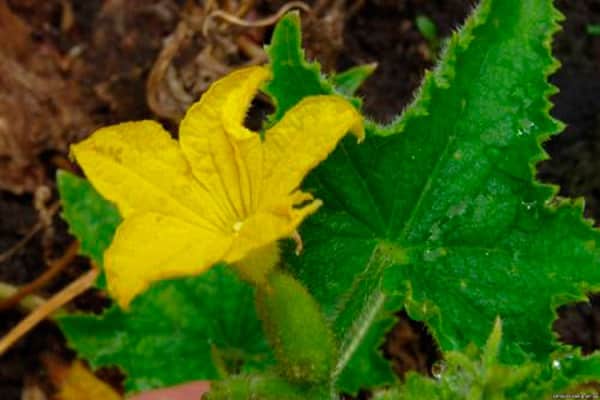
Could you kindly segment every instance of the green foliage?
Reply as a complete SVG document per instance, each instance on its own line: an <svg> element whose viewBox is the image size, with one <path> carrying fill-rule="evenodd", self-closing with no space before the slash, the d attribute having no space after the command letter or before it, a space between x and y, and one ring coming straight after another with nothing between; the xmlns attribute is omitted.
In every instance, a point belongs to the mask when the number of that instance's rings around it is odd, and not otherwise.
<svg viewBox="0 0 600 400"><path fill-rule="evenodd" d="M366 141L359 145L349 138L305 180L303 187L324 201L324 206L301 227L305 250L299 258L287 250L284 262L288 274L274 273L268 287L257 290L256 304L279 365L268 374L227 377L213 387L210 399L265 398L329 398L330 391L356 393L359 389L394 385L392 390L378 392L379 399L463 399L539 398L600 375L600 356L585 357L558 343L551 330L556 306L585 298L586 293L600 288L600 235L582 216L583 202L556 198L556 188L535 181L535 164L547 157L540 144L563 127L549 116L549 97L556 91L546 80L557 67L549 48L561 17L549 0L483 0L461 30L451 37L436 69L427 74L415 100L393 123L383 126L369 121ZM60 321L71 345L96 366L118 364L129 373L128 389L136 390L194 379L216 378L268 364L269 354L252 305L254 292L224 268L218 268L200 277L160 283L134 302L129 313L112 307L101 316L69 316ZM364 65L327 79L317 65L304 60L298 14L290 13L279 22L268 49L273 78L264 89L277 103L271 124L305 96L336 93L351 97L373 68ZM379 349L402 307L413 318L424 321L445 355L445 368L438 380L412 374L400 385ZM70 230L82 240L82 250L99 261L115 227L114 212L84 181L58 177ZM185 358L186 368L169 368ZM90 221L105 228L88 226Z"/></svg>
<svg viewBox="0 0 600 400"><path fill-rule="evenodd" d="M130 310L124 311L117 306L110 307L101 316L76 314L59 318L59 324L70 345L95 368L103 366L117 365L127 374L126 389L129 393L177 384L197 379L216 379L247 369L251 370L269 364L271 357L258 320L253 313L253 290L239 279L226 267L217 267L199 277L160 282L133 302Z"/></svg>
<svg viewBox="0 0 600 400"><path fill-rule="evenodd" d="M481 351L474 346L468 346L464 352L453 351L446 353L446 360L438 365L436 376L432 378L410 372L404 383L388 390L381 391L375 395L375 400L419 400L423 399L458 400L466 399L471 400L538 399L549 398L591 377L579 372L574 380L569 377L571 370L563 371L564 362L555 361L553 366L549 365L543 367L536 363L528 362L515 366L501 364L498 359L498 353L502 336L500 320L497 320L493 330L485 346ZM574 365L579 362L573 358L569 362Z"/></svg>
<svg viewBox="0 0 600 400"><path fill-rule="evenodd" d="M257 309L264 323L265 330L278 360L282 375L293 381L317 383L327 381L330 377L335 359L336 348L332 334L323 318L318 305L305 289L295 279L284 273L275 272L270 275L267 286L259 289L257 297Z"/></svg>
<svg viewBox="0 0 600 400"><path fill-rule="evenodd" d="M303 226L304 255L288 257L290 267L321 304L341 345L338 367L338 387L349 392L390 382L389 368L383 360L375 364L378 348L360 348L364 338L377 345L394 319L391 312L400 297L411 317L425 321L444 352L464 349L471 340L482 346L498 314L505 322L505 337L499 354L504 363L519 364L531 359L545 364L560 347L551 332L555 306L584 298L586 292L600 285L598 235L581 216L582 202L571 203L554 198L555 189L534 182L534 164L546 156L539 144L563 127L547 115L553 90L546 78L558 65L550 54L550 42L560 16L549 1L483 1L461 31L452 36L438 68L427 76L416 100L393 124L383 127L372 124L366 142L358 145L347 139L307 180L304 186L325 201L325 206ZM277 54L270 53L272 66L278 65ZM360 373L370 364L372 374Z"/></svg>
<svg viewBox="0 0 600 400"><path fill-rule="evenodd" d="M113 365L121 367L127 375L126 391L137 391L176 384L196 379L216 379L241 370L250 370L270 364L272 357L254 310L254 289L238 279L232 271L224 267L217 267L198 277L159 282L133 302L130 310L125 311L114 305L100 315L76 314L59 317L58 322L70 345L82 357L88 360L94 368ZM114 208L93 189L88 182L67 173L60 173L58 180L64 211L63 215L73 232L82 243L82 247L100 262L103 250L110 242L114 233L115 219L120 219Z"/></svg>
<svg viewBox="0 0 600 400"><path fill-rule="evenodd" d="M375 397L379 400L406 399L467 399L471 400L496 399L505 399L508 391L517 387L519 388L538 371L535 365L527 364L514 368L498 364L497 359L501 336L501 322L497 320L491 335L483 351L479 352L475 347L470 347L464 352L450 352L446 354L446 360L438 365L436 375L434 379L414 373L409 373L404 384L394 389L380 393ZM534 393L527 393L528 397ZM535 396L529 398L540 398Z"/></svg>

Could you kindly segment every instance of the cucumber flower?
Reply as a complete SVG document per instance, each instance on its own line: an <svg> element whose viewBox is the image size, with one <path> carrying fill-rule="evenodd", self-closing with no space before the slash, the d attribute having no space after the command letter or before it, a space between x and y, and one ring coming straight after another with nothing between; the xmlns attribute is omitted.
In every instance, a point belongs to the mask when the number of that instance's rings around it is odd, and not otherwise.
<svg viewBox="0 0 600 400"><path fill-rule="evenodd" d="M331 95L307 97L290 109L278 123L266 131L263 137L243 126L245 115L258 89L271 75L266 67L250 67L233 72L215 83L187 112L179 128L179 141L174 140L156 121L129 122L99 129L87 139L72 146L72 153L94 187L106 198L116 204L123 218L111 244L104 254L104 264L109 291L123 308L127 308L132 299L158 280L199 274L221 261L234 265L242 275L256 282L264 279L265 271L277 262L276 242L283 238L292 237L303 220L318 209L322 202L298 188L307 173L326 158L345 134L350 131L361 140L364 136L362 118L352 105L340 97Z"/></svg>

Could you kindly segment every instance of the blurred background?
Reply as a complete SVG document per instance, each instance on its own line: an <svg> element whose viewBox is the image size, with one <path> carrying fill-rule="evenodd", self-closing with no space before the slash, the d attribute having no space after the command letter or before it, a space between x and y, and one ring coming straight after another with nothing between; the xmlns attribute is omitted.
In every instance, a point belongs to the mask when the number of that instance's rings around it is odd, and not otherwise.
<svg viewBox="0 0 600 400"><path fill-rule="evenodd" d="M0 334L5 334L36 305L15 301L14 292L34 294L40 303L77 278L88 267L86 260L77 256L74 243L60 217L60 207L54 181L57 168L78 171L68 158L68 145L85 137L98 127L127 120L158 119L173 132L185 109L215 80L236 67L266 62L263 44L268 41L278 16L287 9L301 9L306 52L310 58L318 60L325 71L341 70L359 64L377 62L379 67L358 93L365 99L365 113L378 121L389 121L410 101L426 69L432 67L445 38L461 24L474 5L475 0L315 0L311 1L247 0L0 0ZM600 220L600 0L557 0L557 6L565 15L564 30L557 35L553 48L563 67L551 80L561 90L554 98L554 115L568 125L565 133L545 144L552 159L539 164L539 179L561 185L561 195L586 198L586 216ZM50 321L43 322L0 357L0 400L50 400L74 357L57 328ZM398 322L382 349L400 375L412 369L429 375L439 354L425 327L400 313ZM600 347L600 297L591 296L589 302L562 307L554 327L560 339L590 352ZM68 308L98 312L110 302L101 293L91 290L75 300ZM96 376L121 391L122 376L117 369L101 369ZM271 108L265 99L259 99L252 114L256 125Z"/></svg>

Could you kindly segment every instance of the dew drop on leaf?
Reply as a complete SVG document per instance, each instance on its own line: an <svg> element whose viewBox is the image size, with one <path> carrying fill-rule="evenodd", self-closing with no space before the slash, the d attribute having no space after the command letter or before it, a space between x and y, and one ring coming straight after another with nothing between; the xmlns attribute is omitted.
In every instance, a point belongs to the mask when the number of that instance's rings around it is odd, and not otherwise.
<svg viewBox="0 0 600 400"><path fill-rule="evenodd" d="M552 367L555 369L560 370L561 368L561 364L559 360L553 360L552 363Z"/></svg>
<svg viewBox="0 0 600 400"><path fill-rule="evenodd" d="M529 211L530 210L532 210L535 205L535 202L530 202L522 201L521 203L524 208Z"/></svg>

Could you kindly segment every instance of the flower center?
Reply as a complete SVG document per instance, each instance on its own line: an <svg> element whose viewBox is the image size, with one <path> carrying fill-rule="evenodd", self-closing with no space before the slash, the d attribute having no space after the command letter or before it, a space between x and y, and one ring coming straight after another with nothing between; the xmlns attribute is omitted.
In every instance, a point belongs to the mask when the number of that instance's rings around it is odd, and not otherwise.
<svg viewBox="0 0 600 400"><path fill-rule="evenodd" d="M233 224L233 230L235 233L239 233L244 223L243 221L238 221Z"/></svg>

